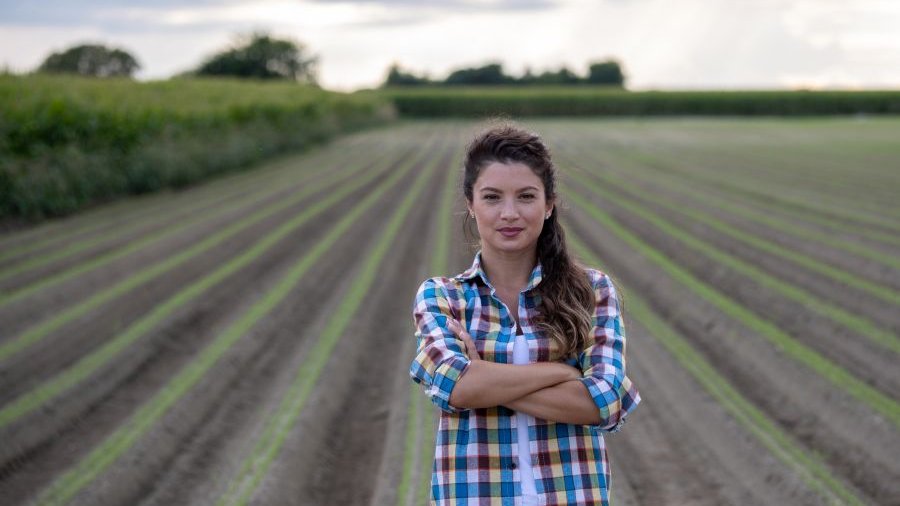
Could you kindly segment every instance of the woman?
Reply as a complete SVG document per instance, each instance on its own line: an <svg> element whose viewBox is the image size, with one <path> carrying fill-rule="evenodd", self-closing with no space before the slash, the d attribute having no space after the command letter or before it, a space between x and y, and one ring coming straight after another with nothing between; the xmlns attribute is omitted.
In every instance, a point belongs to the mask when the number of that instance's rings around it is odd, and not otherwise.
<svg viewBox="0 0 900 506"><path fill-rule="evenodd" d="M569 255L556 208L556 170L540 137L511 124L491 128L477 136L467 148L463 186L469 218L475 220L481 243L470 268L453 278L433 277L421 283L413 305L418 349L409 373L441 411L432 472L432 505L499 504L508 505L607 505L610 475L602 432L616 432L641 399L625 372L625 338L617 293L607 273L581 266Z"/></svg>

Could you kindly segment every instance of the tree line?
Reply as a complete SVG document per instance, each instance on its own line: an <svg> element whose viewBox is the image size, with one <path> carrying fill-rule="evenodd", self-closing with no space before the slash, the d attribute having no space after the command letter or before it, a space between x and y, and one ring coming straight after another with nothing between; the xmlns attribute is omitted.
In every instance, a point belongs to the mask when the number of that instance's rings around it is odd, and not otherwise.
<svg viewBox="0 0 900 506"><path fill-rule="evenodd" d="M200 76L228 76L250 78L291 80L317 85L318 56L310 55L303 43L288 39L276 38L264 32L256 32L239 36L231 46L209 57L195 68L181 73L177 77ZM41 73L62 73L96 77L122 77L131 78L141 66L137 59L125 49L107 47L101 44L79 44L64 51L51 53L35 71Z"/></svg>
<svg viewBox="0 0 900 506"><path fill-rule="evenodd" d="M318 56L309 54L306 45L294 40L274 37L264 31L238 36L232 45L207 58L195 68L181 73L175 77L202 76L225 76L249 78L293 80L318 86ZM489 63L482 66L456 69L442 80L435 80L403 70L397 63L391 65L381 87L436 85L574 85L585 84L623 87L625 79L620 63L615 58L589 63L587 75L581 76L564 66L557 70L534 73L528 68L522 76L507 75L500 63ZM99 44L80 44L63 51L50 54L35 71L42 73L64 73L98 77L132 77L141 67L140 62L128 51Z"/></svg>
<svg viewBox="0 0 900 506"><path fill-rule="evenodd" d="M589 63L587 75L581 76L564 66L554 72L549 70L538 74L533 73L529 67L520 78L506 74L501 63L491 63L478 67L463 68L452 71L444 80L432 80L427 77L406 72L396 63L391 65L383 87L435 85L577 85L584 84L623 87L625 79L620 63L614 58L599 62Z"/></svg>

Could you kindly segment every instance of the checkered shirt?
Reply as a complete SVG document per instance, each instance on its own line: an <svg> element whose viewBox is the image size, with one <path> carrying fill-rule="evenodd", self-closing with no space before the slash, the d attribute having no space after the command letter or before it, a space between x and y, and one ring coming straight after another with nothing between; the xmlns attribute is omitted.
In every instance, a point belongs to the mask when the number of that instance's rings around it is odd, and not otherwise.
<svg viewBox="0 0 900 506"><path fill-rule="evenodd" d="M416 293L413 309L417 350L409 370L411 378L441 411L432 468L431 503L438 506L485 505L521 506L520 471L517 467L518 457L516 412L504 406L481 408L459 408L449 404L450 393L471 362L462 349L462 343L448 327L448 316L457 319L470 334L482 359L502 363L513 364L514 322L481 267L481 253L479 249L470 268L454 277L432 277L423 282ZM596 425L561 423L528 415L528 430L535 483L540 505L608 505L610 474L603 433L619 431L627 416L640 402L640 394L625 373L625 333L616 291L608 274L588 267L587 272L595 293L593 340L580 354L566 362L583 370L582 381L596 404L602 420ZM538 261L531 274L527 286L519 294L519 320L529 347L530 362L551 361L555 344L533 326L541 296L532 290L541 280L541 265Z"/></svg>

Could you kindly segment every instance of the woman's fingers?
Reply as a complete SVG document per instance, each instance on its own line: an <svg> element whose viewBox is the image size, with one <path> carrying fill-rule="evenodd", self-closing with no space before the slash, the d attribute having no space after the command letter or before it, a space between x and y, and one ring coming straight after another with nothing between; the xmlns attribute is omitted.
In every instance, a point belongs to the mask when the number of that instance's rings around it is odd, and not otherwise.
<svg viewBox="0 0 900 506"><path fill-rule="evenodd" d="M468 357L472 360L480 360L481 358L474 343L469 336L464 337L466 345L466 350Z"/></svg>
<svg viewBox="0 0 900 506"><path fill-rule="evenodd" d="M469 358L473 360L481 359L479 353L478 355L477 349L471 337L455 319L449 319L449 325L451 329L464 343L464 350Z"/></svg>

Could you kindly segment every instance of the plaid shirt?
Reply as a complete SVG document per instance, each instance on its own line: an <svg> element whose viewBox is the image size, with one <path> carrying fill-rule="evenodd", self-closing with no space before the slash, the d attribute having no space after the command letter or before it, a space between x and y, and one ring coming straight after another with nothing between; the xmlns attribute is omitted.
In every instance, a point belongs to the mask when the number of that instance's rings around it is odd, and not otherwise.
<svg viewBox="0 0 900 506"><path fill-rule="evenodd" d="M522 500L518 460L516 412L504 406L484 408L458 408L449 404L450 393L471 362L462 349L462 341L447 327L448 316L452 316L467 328L483 360L513 364L514 322L481 268L481 253L479 249L470 268L453 278L433 277L424 281L418 289L414 304L417 352L409 370L410 376L441 411L432 472L432 505L520 505ZM610 474L603 432L617 432L630 411L641 401L638 391L625 374L625 335L616 292L608 275L596 269L586 269L596 295L593 335L594 342L568 363L583 370L582 378L602 417L598 426L560 423L528 415L531 458L537 491L541 505L607 505ZM550 340L532 325L541 297L531 290L541 281L541 266L539 261L530 275L528 286L519 294L519 321L528 343L531 362L555 360Z"/></svg>

